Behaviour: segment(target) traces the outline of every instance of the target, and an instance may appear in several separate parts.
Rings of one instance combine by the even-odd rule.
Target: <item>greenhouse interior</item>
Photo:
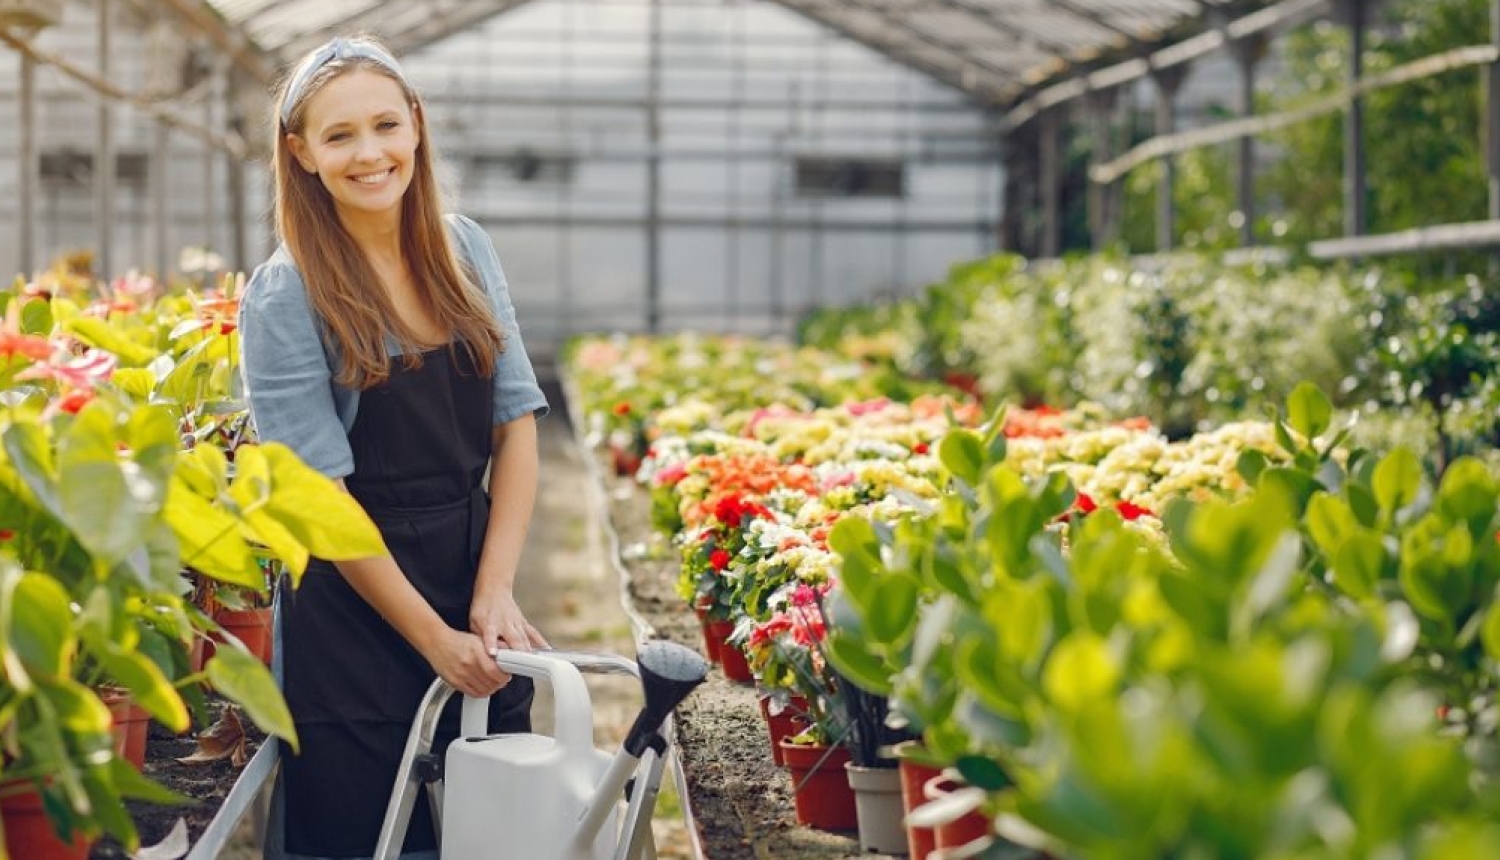
[[[0,859],[813,860],[1471,860],[1500,851],[1500,0],[0,0],[0,777]]]

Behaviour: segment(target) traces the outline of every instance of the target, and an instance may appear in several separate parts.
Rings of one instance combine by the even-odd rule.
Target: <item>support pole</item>
[[[1240,242],[1243,247],[1253,247],[1256,242],[1254,225],[1256,214],[1254,195],[1254,138],[1250,134],[1240,138],[1238,145],[1237,174],[1237,196],[1238,208],[1243,220],[1240,226]],[[1249,118],[1254,114],[1255,70],[1265,44],[1264,38],[1257,35],[1233,42],[1233,53],[1240,72],[1239,79],[1238,110],[1240,117]]]
[[[152,170],[152,218],[154,229],[156,276],[162,283],[167,280],[172,270],[169,247],[170,243],[169,235],[171,229],[168,191],[170,163],[169,131],[165,122],[155,123]]]
[[[1344,231],[1346,236],[1364,235],[1368,228],[1366,199],[1367,195],[1367,177],[1365,143],[1364,97],[1355,93],[1350,99],[1347,111],[1344,132]],[[1356,87],[1363,76],[1363,59],[1366,25],[1366,0],[1341,0],[1346,23],[1349,30],[1350,53],[1347,65],[1349,87]]]
[[[1176,176],[1176,157],[1169,155],[1162,159],[1162,170],[1157,192],[1156,219],[1156,251],[1161,252],[1171,251],[1175,243],[1175,211],[1174,192]],[[1184,65],[1157,70],[1152,74],[1157,90],[1154,115],[1154,134],[1158,136],[1171,134],[1175,131],[1176,117],[1176,97],[1188,67]]]
[[[1055,258],[1060,254],[1061,245],[1060,192],[1061,120],[1059,109],[1052,109],[1041,114],[1039,118],[1038,139],[1039,169],[1038,173],[1041,218],[1040,257]]]
[[[660,106],[662,67],[662,13],[661,0],[651,0],[649,15],[649,45],[646,116],[648,143],[647,176],[646,248],[647,332],[658,333],[661,324],[660,231],[661,183],[661,113]]]
[[[34,272],[36,204],[36,191],[38,183],[38,161],[36,149],[35,94],[35,61],[23,53],[19,56],[20,68],[19,137],[18,171],[19,272],[29,278]]]
[[[106,281],[114,275],[112,253],[115,206],[115,145],[113,133],[113,111],[109,99],[100,99],[97,116],[98,127],[94,167],[96,202],[96,225],[98,232],[97,275]],[[111,25],[111,0],[98,0],[98,75],[105,80],[110,79]]]
[[[1112,156],[1111,121],[1116,94],[1113,90],[1094,93],[1087,99],[1092,135],[1090,158],[1090,167],[1106,163]],[[1094,251],[1101,251],[1106,244],[1110,221],[1108,211],[1111,194],[1111,183],[1089,183],[1087,205],[1092,247]]]
[[[1488,212],[1490,220],[1500,220],[1500,60],[1488,65],[1488,85],[1486,97],[1487,129],[1486,149],[1488,156],[1489,189]],[[1500,49],[1500,0],[1490,0],[1491,44]]]
[[[228,267],[231,272],[244,271],[248,265],[248,233],[246,215],[246,181],[244,160],[232,154],[225,154],[229,224],[231,232],[229,250],[232,257]],[[228,119],[227,125],[238,135],[243,136],[246,124],[240,108],[241,101],[237,96],[236,76],[231,68],[225,67],[225,108]]]

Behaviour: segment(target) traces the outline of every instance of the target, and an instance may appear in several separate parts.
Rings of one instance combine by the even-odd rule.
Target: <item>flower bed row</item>
[[[236,376],[235,280],[207,292],[131,276],[101,286],[59,270],[0,292],[0,734],[0,807],[5,835],[2,857],[80,857],[100,834],[108,834],[133,853],[141,841],[124,802],[187,803],[141,775],[139,742],[119,743],[110,704],[123,692],[146,714],[178,733],[205,721],[204,683],[239,705],[266,732],[296,744],[291,718],[263,660],[209,610],[220,603],[231,610],[265,600],[272,569],[300,576],[310,555],[339,558],[366,556],[382,546],[376,528],[342,492],[280,445],[251,445]],[[218,645],[208,660],[193,659],[213,639]],[[38,823],[24,824],[22,815],[45,812]]]
[[[1139,419],[1109,420],[1096,409],[1010,411],[983,424],[972,400],[928,394],[903,402],[840,397],[850,359],[743,342],[614,340],[580,343],[569,364],[602,445],[628,414],[651,444],[637,476],[652,489],[654,521],[681,558],[680,594],[733,626],[722,659],[728,672],[737,653],[766,697],[768,716],[797,701],[799,743],[840,743],[869,765],[891,741],[913,738],[902,764],[926,763],[963,788],[907,818],[910,825],[972,826],[965,851],[1026,847],[1060,857],[1485,857],[1500,851],[1493,780],[1495,655],[1500,654],[1496,477],[1480,463],[1459,459],[1435,482],[1404,449],[1380,456],[1349,448],[1328,401],[1314,386],[1298,387],[1278,421],[1240,423],[1172,442]],[[741,391],[783,359],[806,370],[777,376],[765,401],[717,400],[713,386],[677,387],[685,371],[708,356],[726,390]],[[908,848],[922,855],[933,843],[914,826]],[[663,408],[638,410],[643,391]],[[806,400],[777,403],[788,386]]]

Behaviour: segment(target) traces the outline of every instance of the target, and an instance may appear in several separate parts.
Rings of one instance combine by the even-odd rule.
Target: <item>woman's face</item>
[[[410,183],[419,139],[418,119],[399,84],[388,76],[365,69],[357,69],[328,82],[308,100],[302,134],[288,134],[288,144],[302,168],[317,175],[333,197],[341,218],[399,215],[401,200]]]

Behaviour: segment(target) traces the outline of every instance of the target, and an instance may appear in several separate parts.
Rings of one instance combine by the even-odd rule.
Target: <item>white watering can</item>
[[[439,678],[420,704],[403,756],[375,854],[375,860],[397,860],[420,785],[426,784],[439,834],[441,860],[634,860],[655,855],[649,826],[670,745],[670,712],[707,676],[708,664],[696,651],[668,642],[654,641],[641,646],[637,662],[619,656],[545,650],[531,653],[501,649],[495,657],[501,670],[550,683],[555,704],[555,735],[487,734],[488,699],[464,698],[459,738],[450,745],[441,769],[430,751],[439,714],[455,690]],[[591,701],[580,671],[635,675],[644,683],[645,703],[620,750],[612,754],[594,748]]]

